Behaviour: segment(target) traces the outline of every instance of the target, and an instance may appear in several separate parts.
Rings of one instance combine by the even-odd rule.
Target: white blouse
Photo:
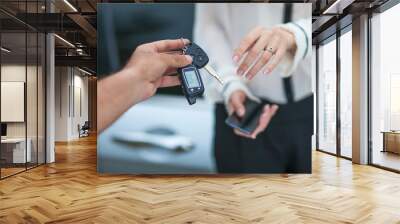
[[[311,55],[312,51],[311,40],[311,3],[306,3],[294,4],[292,16],[293,20],[291,23],[282,24],[284,11],[284,4],[278,3],[213,3],[207,4],[203,3],[201,4],[196,4],[194,32],[194,41],[198,44],[207,52],[210,59],[210,64],[224,80],[226,86],[223,87],[215,80],[203,70],[201,71],[206,90],[205,94],[207,98],[214,102],[227,102],[231,94],[238,89],[243,90],[252,99],[262,98],[281,104],[287,103],[287,101],[284,89],[283,78],[292,75],[294,100],[298,101],[312,95],[311,84]],[[261,71],[250,81],[236,75],[237,65],[232,61],[233,51],[239,44],[242,38],[251,30],[259,25],[269,28],[276,26],[281,26],[293,32],[296,40],[297,50],[294,56],[287,55],[277,68],[270,75],[264,75]]]

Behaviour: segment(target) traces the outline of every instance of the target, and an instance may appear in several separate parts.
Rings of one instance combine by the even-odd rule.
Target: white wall
[[[8,64],[6,65],[2,65],[1,68],[1,81],[12,81],[25,82],[26,68],[24,63],[24,65],[12,64]],[[23,122],[10,122],[12,123],[7,123],[7,133],[8,137],[24,137],[25,135],[25,123]],[[31,70],[33,68],[28,66],[27,70]],[[1,108],[1,110],[6,110],[6,108]]]
[[[24,116],[25,82],[7,82],[1,81],[1,109],[2,107],[1,114],[1,122],[24,122]]]
[[[69,98],[68,94],[69,90],[68,90],[70,82],[69,69],[66,67],[56,67],[55,70],[55,141],[67,141],[69,138],[68,134],[69,130],[68,120],[69,114]]]
[[[83,125],[85,121],[88,121],[88,77],[86,76],[81,76],[84,74],[79,72],[79,71],[75,69],[74,72],[74,80],[73,84],[74,88],[74,93],[73,91],[74,96],[71,96],[74,101],[75,102],[71,102],[71,105],[74,104],[74,107],[72,108],[71,131],[72,138],[76,138],[79,137],[78,129],[78,125]]]
[[[29,86],[36,86],[36,81],[30,76],[33,75],[36,77],[36,66],[29,66],[25,67],[25,65],[11,64],[1,65],[1,82],[26,82],[25,77],[26,79],[26,73],[27,71]],[[27,88],[27,102],[28,106],[35,107],[28,110],[27,116],[29,124],[28,125],[28,138],[30,133],[29,131],[31,127],[36,131],[36,123],[37,117],[36,113],[32,113],[32,111],[36,111],[37,101],[36,96],[36,87],[32,88]],[[25,130],[26,122],[7,122],[7,137],[25,137]],[[1,110],[7,110],[7,108],[1,108]],[[34,124],[30,123],[34,121]],[[5,95],[1,97],[6,97]]]
[[[56,76],[55,107],[55,118],[56,122],[55,129],[55,141],[67,141],[79,138],[78,128],[78,124],[83,125],[88,119],[88,77],[84,76],[84,74],[75,68],[69,67],[56,67]],[[80,104],[82,108],[79,108]]]

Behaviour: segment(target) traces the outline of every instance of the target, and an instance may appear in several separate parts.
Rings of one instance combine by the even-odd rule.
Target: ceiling
[[[96,4],[108,2],[136,2],[125,0],[50,0],[46,6],[46,0],[1,0],[0,5],[0,21],[2,32],[2,45],[15,49],[15,55],[26,53],[24,49],[25,43],[24,33],[26,28],[32,31],[49,32],[54,32],[61,37],[55,39],[56,51],[56,63],[59,65],[73,65],[86,67],[94,71],[96,70],[96,43],[97,17]],[[353,17],[361,13],[376,8],[389,0],[293,0],[281,1],[271,0],[267,2],[301,2],[312,3],[313,15],[313,27],[312,31],[313,37],[313,42],[316,43],[335,32],[338,27],[338,21],[341,20],[341,26],[346,26],[346,18],[349,24]],[[28,54],[35,51],[36,47],[34,43],[28,43]],[[61,39],[66,40],[75,46],[73,47]],[[51,8],[52,13],[49,13]]]
[[[36,51],[40,50],[33,42],[37,43],[36,39],[32,40],[39,32],[54,32],[59,36],[55,40],[56,65],[73,65],[87,68],[87,70],[96,71],[96,4],[102,1],[92,0],[48,0],[46,5],[46,0],[1,0],[0,5],[0,19],[2,34],[2,45],[12,50],[7,56],[7,60],[15,62],[24,60],[25,56],[29,59],[37,56]],[[27,29],[28,35],[24,35]],[[80,65],[75,63],[80,61]],[[36,33],[34,35],[28,32]],[[66,39],[70,44],[66,43]]]
[[[312,22],[313,20],[312,28],[313,44],[316,44],[333,35],[339,30],[351,24],[354,17],[357,17],[363,13],[372,12],[390,0],[348,0],[324,1],[319,0],[317,1],[313,1],[313,15]]]

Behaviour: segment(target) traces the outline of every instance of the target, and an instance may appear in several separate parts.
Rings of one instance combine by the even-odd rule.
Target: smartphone
[[[246,99],[245,104],[245,114],[242,118],[238,117],[236,113],[231,114],[225,121],[226,124],[233,128],[237,129],[242,132],[246,134],[251,134],[256,128],[263,110],[263,106],[262,104],[249,99]]]

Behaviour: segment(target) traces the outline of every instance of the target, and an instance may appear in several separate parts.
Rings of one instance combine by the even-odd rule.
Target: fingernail
[[[186,38],[182,38],[183,42],[186,44],[190,43],[190,40]]]
[[[265,75],[269,74],[270,73],[270,69],[266,68],[263,73]]]
[[[238,70],[237,73],[238,75],[242,76],[243,74],[243,70]]]
[[[236,63],[240,62],[239,61],[239,56],[235,55],[234,54],[233,61]]]
[[[244,114],[244,110],[243,109],[239,109],[238,114],[239,112],[239,116],[243,116]]]
[[[193,58],[189,55],[185,55],[186,59],[191,62],[192,62]]]

